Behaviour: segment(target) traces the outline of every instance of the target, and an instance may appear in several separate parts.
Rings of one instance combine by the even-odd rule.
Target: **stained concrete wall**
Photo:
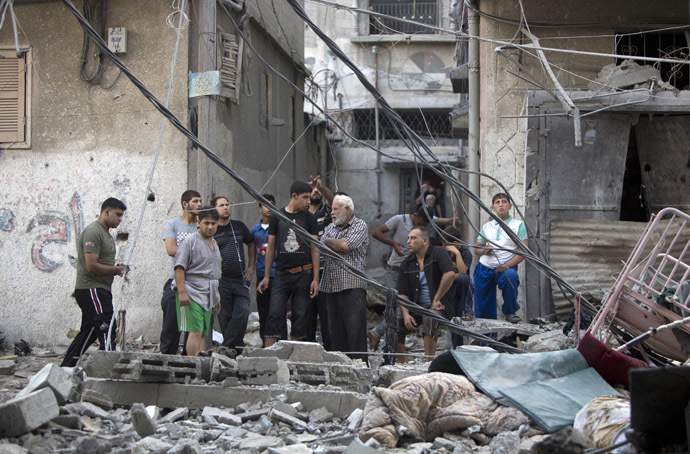
[[[449,34],[401,35],[368,35],[367,16],[308,1],[305,8],[311,19],[336,43],[361,71],[369,82],[377,87],[387,102],[395,109],[449,109],[458,102],[458,95],[453,94],[446,70],[456,66],[454,59],[455,40]],[[331,142],[335,165],[329,169],[328,182],[331,188],[346,192],[354,199],[356,215],[368,223],[370,232],[400,211],[400,164],[384,164],[381,179],[382,206],[380,216],[377,207],[376,151],[356,144],[336,128],[332,135],[342,138],[343,142]],[[374,99],[357,78],[352,70],[345,66],[311,30],[305,32],[305,63],[313,74],[313,80],[307,87],[313,99],[349,132],[353,132],[351,109],[374,109]],[[382,273],[382,256],[390,253],[387,246],[372,239],[368,256],[368,272],[375,276]],[[458,147],[433,147],[434,153],[459,155]],[[442,8],[442,26],[449,27],[448,2],[439,2]],[[409,159],[412,155],[401,147],[384,147],[386,153],[399,153]],[[361,0],[356,3],[359,8],[367,8],[369,2]],[[318,113],[306,101],[304,111]],[[354,5],[350,0],[339,0],[345,7]],[[431,62],[436,59],[438,70],[431,70]],[[417,64],[421,55],[427,66]]]
[[[665,2],[662,9],[655,3],[639,1],[622,1],[598,2],[591,0],[576,2],[553,2],[538,0],[522,2],[527,23],[537,25],[548,23],[557,25],[550,27],[535,26],[530,29],[539,39],[542,47],[614,54],[616,48],[614,34],[662,28],[678,24],[687,24],[688,13],[687,4],[681,1]],[[536,87],[508,73],[507,70],[518,72],[514,65],[494,51],[500,44],[484,41],[480,45],[480,135],[481,143],[480,170],[500,180],[521,207],[525,203],[525,157],[530,151],[526,146],[527,118],[503,118],[505,116],[526,114],[526,93]],[[546,56],[560,83],[567,91],[586,90],[591,80],[595,78],[603,66],[613,62],[613,58],[545,51]],[[515,40],[522,44],[531,44],[530,38],[519,32],[520,4],[513,2],[479,1],[479,7],[482,12],[498,17],[500,21],[482,15],[480,19],[480,36],[508,42]],[[509,50],[510,54],[524,66],[540,85],[550,87],[554,85],[533,52]],[[498,192],[498,187],[488,179],[481,179],[481,198],[488,205],[493,194]],[[489,220],[488,215],[482,215],[481,223]],[[521,290],[520,297],[524,304],[524,292]]]
[[[129,234],[127,241],[117,240],[119,259],[131,247],[161,126],[161,116],[123,75],[110,90],[81,81],[78,74],[83,32],[76,20],[60,1],[14,5],[16,16],[25,33],[20,35],[20,45],[31,49],[33,63],[31,78],[31,149],[14,149],[7,147],[0,152],[0,264],[0,292],[7,297],[0,307],[0,330],[9,342],[23,337],[31,344],[67,344],[67,330],[80,328],[80,312],[71,295],[75,279],[76,239],[82,228],[96,219],[101,201],[110,196],[122,199],[129,208],[116,234]],[[160,325],[160,294],[170,264],[161,245],[162,221],[177,213],[179,195],[186,186],[186,141],[168,125],[165,133],[153,186],[156,201],[148,202],[132,263],[133,268],[122,294],[121,308],[127,309],[127,335],[156,339]],[[128,52],[121,58],[159,99],[165,99],[176,32],[165,25],[165,19],[172,11],[168,0],[107,2],[106,26],[120,26],[128,28]],[[186,122],[187,34],[183,32],[170,108],[180,118]],[[0,32],[0,47],[14,48],[9,16]],[[106,62],[101,85],[109,86],[119,73],[114,66]],[[118,277],[113,288],[117,297],[120,282]]]

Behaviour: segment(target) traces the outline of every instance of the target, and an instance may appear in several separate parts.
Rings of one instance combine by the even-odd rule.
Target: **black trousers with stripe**
[[[105,350],[105,339],[113,312],[112,299],[112,295],[110,291],[100,288],[92,288],[90,289],[75,289],[73,296],[74,296],[82,312],[82,318],[80,331],[68,348],[61,366],[66,367],[74,367],[77,363],[81,354],[94,342],[98,339],[100,349]],[[116,337],[116,325],[114,322],[111,334],[111,344],[114,348]]]

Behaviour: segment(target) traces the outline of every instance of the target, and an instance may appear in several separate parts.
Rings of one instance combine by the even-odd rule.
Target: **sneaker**
[[[373,330],[369,330],[368,334],[369,334],[370,345],[372,350],[377,351],[380,340],[380,338]]]
[[[511,323],[517,323],[521,321],[521,318],[518,316],[514,314],[507,314],[505,315],[506,321],[507,321]]]

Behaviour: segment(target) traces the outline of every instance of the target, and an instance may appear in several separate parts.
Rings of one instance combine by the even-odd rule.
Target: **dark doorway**
[[[620,216],[620,221],[645,222],[649,221],[648,210],[646,209],[644,200],[642,175],[636,137],[635,127],[631,127],[630,131],[623,183]]]

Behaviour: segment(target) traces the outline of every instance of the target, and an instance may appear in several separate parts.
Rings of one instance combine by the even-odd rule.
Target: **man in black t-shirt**
[[[221,331],[223,335],[223,346],[231,348],[242,349],[244,345],[243,339],[246,331],[250,304],[248,283],[254,275],[256,256],[256,250],[253,237],[243,222],[230,219],[230,206],[227,198],[220,196],[211,200],[211,206],[215,207],[219,214],[217,233],[213,236],[218,245],[222,261],[222,276],[219,282],[219,287],[221,302],[221,310],[218,316]],[[248,249],[248,261],[245,261],[244,244]]]
[[[266,347],[270,346],[280,339],[281,325],[284,325],[287,302],[291,297],[292,307],[292,340],[305,340],[308,334],[307,328],[310,298],[317,297],[319,282],[319,261],[320,255],[317,248],[311,245],[304,239],[299,237],[292,225],[280,220],[276,215],[272,214],[269,221],[267,249],[265,259],[265,268],[270,269],[275,258],[276,272],[273,280],[268,318],[264,334]],[[314,239],[318,239],[316,220],[309,210],[311,187],[307,182],[295,181],[290,188],[290,202],[281,212],[309,233]],[[258,292],[263,292],[268,286],[269,278],[267,274],[257,286]]]

